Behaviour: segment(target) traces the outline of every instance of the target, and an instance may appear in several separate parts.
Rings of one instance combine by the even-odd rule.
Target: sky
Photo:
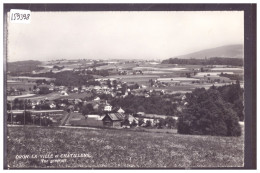
[[[7,23],[7,61],[38,60],[77,59],[161,59],[161,60],[210,48],[233,44],[244,44],[244,26],[243,11],[214,11],[175,12],[177,11],[149,12],[144,12],[31,12],[31,22],[28,24]]]

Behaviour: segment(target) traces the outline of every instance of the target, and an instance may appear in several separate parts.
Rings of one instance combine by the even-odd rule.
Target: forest
[[[243,59],[239,58],[229,58],[215,57],[211,57],[213,58],[201,59],[195,59],[189,58],[191,59],[186,59],[172,58],[165,60],[162,61],[162,64],[172,64],[189,65],[224,65],[239,66],[243,66]]]
[[[40,61],[28,60],[29,61],[25,61],[9,62],[7,64],[7,71],[9,71],[11,75],[15,76],[20,75],[22,74],[20,73],[30,73],[35,70],[40,70],[44,68],[42,67],[37,66],[41,64],[41,62]]]
[[[178,125],[178,133],[185,134],[207,135],[230,136],[241,136],[241,128],[239,124],[239,120],[244,120],[243,90],[240,87],[239,80],[237,83],[232,85],[217,87],[213,86],[207,90],[203,88],[197,88],[191,93],[186,94],[187,98],[186,99],[187,103],[181,114],[179,118]]]

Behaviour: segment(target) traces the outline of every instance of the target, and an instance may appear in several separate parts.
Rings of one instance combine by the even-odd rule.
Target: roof
[[[112,111],[115,112],[122,113],[126,112],[120,107],[115,107]]]
[[[121,113],[110,113],[106,114],[111,118],[111,120],[115,121],[122,120],[124,119],[126,115]],[[102,118],[103,119],[105,116]]]
[[[70,124],[76,126],[88,126],[99,127],[103,126],[103,122],[102,121],[91,118],[86,118],[88,119],[74,120],[70,121]]]

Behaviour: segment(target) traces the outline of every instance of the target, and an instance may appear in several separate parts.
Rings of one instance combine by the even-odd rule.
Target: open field
[[[243,136],[239,137],[196,136],[165,133],[147,132],[137,132],[129,130],[99,129],[69,128],[52,127],[18,126],[8,127],[7,142],[7,162],[10,168],[81,168],[171,168],[175,168],[179,167],[183,168],[200,167],[239,167],[243,166],[243,145],[244,143]],[[63,154],[84,154],[85,157],[66,157],[65,159]],[[39,156],[44,154],[48,154],[50,158],[46,158],[44,164]],[[28,159],[20,158],[16,155],[28,155]],[[57,162],[53,158],[55,155],[63,161]],[[32,158],[32,154],[37,156],[37,158]]]
[[[24,95],[12,96],[7,96],[7,100],[13,100],[17,98],[20,99],[25,99],[35,96],[35,94],[22,94]]]
[[[63,99],[77,99],[84,98],[89,94],[87,93],[69,93],[68,96],[62,96],[61,93],[57,92],[52,92],[52,93],[41,95],[36,95],[34,94],[28,95],[24,97],[25,99],[36,100],[46,99],[50,100]],[[14,98],[19,98],[16,96],[9,96],[7,97]]]
[[[33,82],[27,82],[13,81],[7,81],[7,87],[8,89],[12,88],[17,89],[21,88],[27,90],[29,90],[29,88],[33,89],[33,87],[37,84]]]
[[[225,68],[218,67],[210,69],[213,71],[241,71],[241,72],[245,69],[241,68]]]
[[[176,71],[185,70],[186,68],[175,67],[171,68],[166,68],[152,67],[136,67],[132,69],[135,70],[151,70],[155,71],[159,70],[168,71]]]

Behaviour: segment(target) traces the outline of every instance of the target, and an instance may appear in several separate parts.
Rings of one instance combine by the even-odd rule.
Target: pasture
[[[39,100],[46,99],[50,100],[63,99],[79,99],[84,98],[90,94],[86,93],[68,93],[68,96],[62,96],[60,92],[52,92],[52,93],[41,95],[34,95],[26,97],[26,99],[35,100]]]
[[[167,133],[149,132],[140,132],[128,130],[81,128],[42,127],[28,126],[9,126],[7,130],[7,163],[9,168],[187,168],[202,167],[206,168],[213,167],[243,167],[243,157],[244,137],[228,137],[184,135]],[[40,156],[44,154],[51,156],[58,155],[58,157],[63,154],[84,154],[88,157],[69,157],[60,162],[54,162],[53,157],[45,158],[45,162],[42,162]],[[21,159],[16,155],[28,155],[28,159]],[[33,154],[35,157],[31,157]]]
[[[7,87],[8,89],[12,88],[17,89],[23,89],[27,91],[30,89],[32,90],[35,85],[36,87],[36,83],[32,82],[28,82],[22,81],[24,82],[20,81],[7,81]]]

